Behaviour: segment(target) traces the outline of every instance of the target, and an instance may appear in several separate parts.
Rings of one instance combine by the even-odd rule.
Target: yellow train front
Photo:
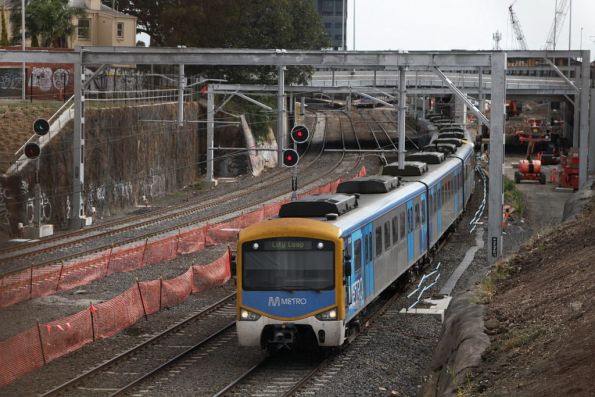
[[[240,345],[247,346],[276,347],[303,345],[337,346],[342,344],[345,336],[344,317],[344,295],[342,266],[343,262],[343,241],[340,236],[340,228],[320,220],[288,218],[277,218],[254,225],[242,230],[238,241],[237,264],[238,303],[237,326]]]

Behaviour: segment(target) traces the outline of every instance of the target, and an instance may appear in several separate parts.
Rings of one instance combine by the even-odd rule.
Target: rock
[[[577,312],[581,311],[583,305],[582,302],[576,301],[571,303],[570,302],[570,306],[573,311]]]
[[[82,290],[77,290],[73,292],[73,295],[79,295],[86,294],[87,292],[86,290],[80,289]]]
[[[500,324],[500,323],[497,319],[493,318],[488,320],[487,320],[484,325],[485,325],[485,328],[489,330],[494,330],[498,328]]]

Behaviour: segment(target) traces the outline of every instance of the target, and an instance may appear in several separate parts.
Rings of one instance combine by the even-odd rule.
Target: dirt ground
[[[558,207],[552,208],[551,185],[529,187],[521,184],[520,189],[526,194],[528,215],[534,233],[533,238],[523,245],[517,254],[500,264],[496,273],[499,279],[492,287],[494,295],[487,306],[486,327],[491,339],[491,347],[484,353],[481,367],[469,378],[467,384],[460,386],[459,396],[593,396],[595,392],[595,312],[595,225],[592,220],[595,216],[595,201],[578,220],[560,226],[560,217],[543,216],[544,211],[557,215]]]

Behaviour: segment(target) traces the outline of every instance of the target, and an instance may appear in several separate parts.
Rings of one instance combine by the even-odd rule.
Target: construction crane
[[[551,27],[550,28],[546,42],[544,48],[546,50],[556,50],[556,44],[567,14],[569,4],[569,0],[556,0],[556,6],[555,17]]]
[[[509,12],[512,25],[518,45],[521,50],[526,50],[528,49],[524,34],[521,27],[520,22],[517,17],[513,9],[513,6],[516,2],[516,0],[509,6]]]

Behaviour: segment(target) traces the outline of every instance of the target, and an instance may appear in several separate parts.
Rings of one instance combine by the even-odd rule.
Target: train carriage
[[[341,184],[335,194],[306,197],[282,206],[278,217],[243,229],[239,235],[237,261],[237,330],[240,345],[278,348],[302,343],[323,346],[340,346],[356,332],[361,313],[386,288],[427,256],[448,229],[461,215],[471,195],[474,184],[473,144],[463,140],[455,152],[438,160],[413,166],[425,171],[418,175],[363,177]]]

